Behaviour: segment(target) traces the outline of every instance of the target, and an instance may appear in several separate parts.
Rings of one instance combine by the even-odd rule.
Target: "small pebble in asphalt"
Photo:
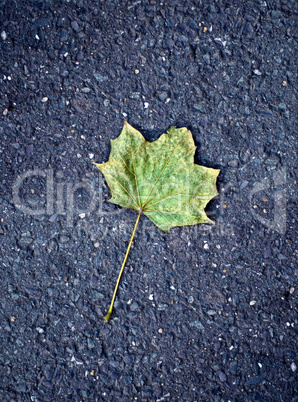
[[[79,26],[77,22],[76,21],[72,21],[71,24],[71,28],[76,32],[80,31],[79,30]]]
[[[33,153],[34,148],[33,145],[34,144],[29,144],[26,148],[26,152],[28,155]]]
[[[218,352],[220,350],[221,346],[221,342],[220,341],[216,341],[218,342],[215,342],[214,346],[215,352]]]
[[[79,51],[76,57],[76,60],[79,62],[83,60],[84,59],[84,55],[82,51]]]
[[[189,296],[188,299],[188,301],[191,305],[194,301],[194,297],[193,296]]]
[[[225,374],[225,373],[220,371],[218,374],[220,381],[225,382],[227,378]]]

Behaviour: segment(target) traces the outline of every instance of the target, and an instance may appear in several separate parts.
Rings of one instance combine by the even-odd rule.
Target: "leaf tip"
[[[205,222],[207,223],[211,223],[209,224],[215,225],[215,222],[208,218],[209,219]]]

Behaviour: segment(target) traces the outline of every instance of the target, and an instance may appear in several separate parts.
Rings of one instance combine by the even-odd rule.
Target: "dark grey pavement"
[[[296,128],[297,11],[295,2],[290,0],[220,1],[116,1],[69,0],[65,1],[0,0],[0,234],[1,259],[0,276],[0,401],[23,401],[296,401],[297,365],[297,134]],[[218,182],[219,196],[208,205],[207,213],[216,224],[179,228],[163,233],[146,218],[142,217],[117,297],[113,319],[108,323],[103,321],[137,214],[109,203],[108,189],[100,173],[90,162],[107,162],[111,140],[119,135],[125,119],[152,141],[173,125],[191,129],[197,146],[196,163],[221,170]]]

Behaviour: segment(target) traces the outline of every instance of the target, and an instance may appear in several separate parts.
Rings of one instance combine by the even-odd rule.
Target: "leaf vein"
[[[107,174],[118,183],[129,196],[134,202],[137,207],[138,209],[139,207],[139,206],[132,195],[129,192],[115,177],[108,172],[104,172]]]
[[[130,134],[130,132],[128,136],[129,136],[131,151],[131,155],[132,161],[134,172],[135,179],[137,192],[139,203],[139,208],[141,205],[140,196],[139,192],[138,183],[136,172],[135,165],[134,157],[132,143]]]
[[[169,158],[167,159],[165,164],[160,174],[154,183],[143,205],[143,208],[145,208],[147,202],[149,197],[153,190],[153,189],[161,176],[163,173],[168,163],[172,157],[178,147],[181,143],[185,135],[185,132],[181,139],[172,152]]]
[[[169,196],[165,197],[162,199],[152,204],[150,204],[150,207],[152,207],[152,206],[162,202],[167,199],[170,198],[171,198],[175,195],[177,195],[180,193],[178,192],[179,193],[170,194]],[[195,185],[202,183],[205,180],[201,180],[201,181],[194,183],[191,185],[183,189],[182,192]]]

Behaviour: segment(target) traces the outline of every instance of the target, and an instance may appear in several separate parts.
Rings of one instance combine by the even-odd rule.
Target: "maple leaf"
[[[94,163],[103,173],[113,196],[109,201],[118,205],[138,210],[138,215],[131,238],[120,272],[109,311],[104,319],[109,320],[112,310],[114,301],[124,267],[141,214],[145,215],[157,226],[163,231],[167,231],[173,227],[211,222],[205,212],[205,207],[212,198],[218,194],[216,187],[216,179],[219,173],[218,169],[208,168],[194,164],[195,145],[190,131],[185,128],[178,128],[172,127],[155,142],[147,142],[141,133],[126,122],[119,137],[111,141],[111,151],[108,162],[101,164]]]

